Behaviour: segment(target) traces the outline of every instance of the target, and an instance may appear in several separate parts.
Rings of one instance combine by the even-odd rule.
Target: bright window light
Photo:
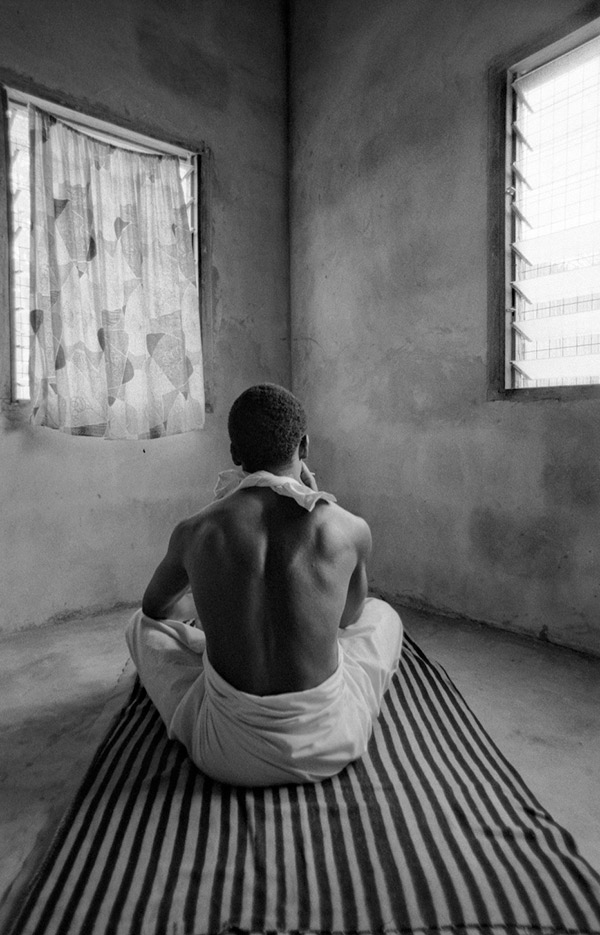
[[[513,103],[512,226],[513,233],[511,282],[513,294],[512,340],[510,350],[511,387],[517,388],[600,383],[600,37],[529,71],[511,69],[511,89]]]

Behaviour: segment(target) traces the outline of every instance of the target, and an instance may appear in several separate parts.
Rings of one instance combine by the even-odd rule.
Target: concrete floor
[[[121,611],[16,634],[0,639],[0,928],[14,897],[47,846],[59,818],[72,797],[105,730],[128,694],[134,675],[122,634],[131,611]],[[451,620],[400,608],[406,628],[429,656],[443,664],[483,725],[549,812],[574,835],[582,855],[600,871],[600,660],[462,620]]]

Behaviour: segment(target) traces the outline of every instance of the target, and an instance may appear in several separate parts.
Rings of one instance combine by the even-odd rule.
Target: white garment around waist
[[[223,679],[211,665],[204,648],[204,633],[178,621],[154,621],[138,612],[131,621],[128,636],[129,648],[143,683],[165,721],[170,736],[183,742],[196,765],[212,778],[236,785],[269,785],[318,781],[339,772],[350,762],[364,754],[386,690],[400,658],[403,625],[395,611],[383,601],[369,597],[359,620],[338,633],[338,665],[336,671],[320,685],[303,691],[261,696],[239,691]],[[197,675],[190,679],[194,653],[198,663]],[[179,651],[183,663],[177,671],[176,656]],[[162,639],[166,653],[157,656]],[[154,641],[155,651],[148,652],[149,641]]]

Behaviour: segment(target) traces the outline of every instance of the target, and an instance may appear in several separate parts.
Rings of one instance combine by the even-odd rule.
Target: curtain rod
[[[65,122],[78,128],[105,135],[139,147],[147,152],[172,155],[188,160],[194,155],[193,151],[132,131],[122,128],[115,124],[88,116],[72,109],[6,86],[8,101],[25,106],[31,104],[57,117]]]

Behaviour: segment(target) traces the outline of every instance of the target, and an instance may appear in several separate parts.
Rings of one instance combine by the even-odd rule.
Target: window
[[[508,68],[507,108],[508,124],[505,178],[506,208],[504,257],[506,261],[504,352],[504,390],[534,390],[527,395],[550,395],[550,388],[600,386],[600,37],[589,38],[589,27],[583,37],[581,32]]]
[[[23,402],[32,399],[32,421],[68,432],[115,438],[147,438],[200,428],[205,410],[199,293],[198,153],[136,134],[9,89],[7,99],[5,131],[8,145],[11,399]]]

